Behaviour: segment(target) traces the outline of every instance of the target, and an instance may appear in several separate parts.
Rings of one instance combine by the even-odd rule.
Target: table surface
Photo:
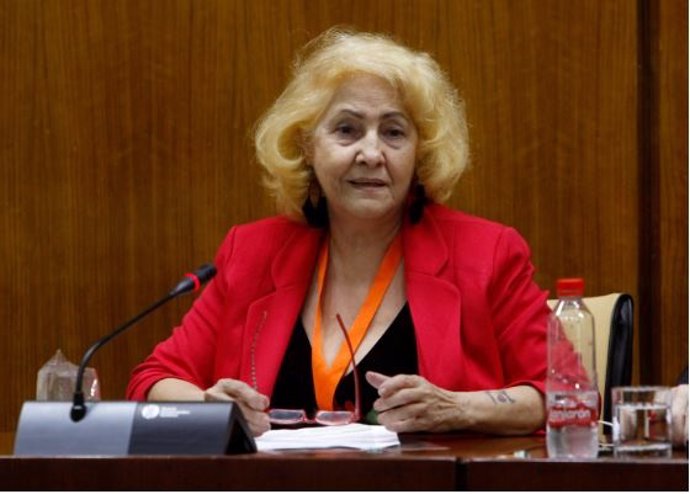
[[[0,437],[0,474],[4,489],[17,490],[100,490],[104,489],[127,490],[254,490],[315,490],[454,490],[459,489],[482,490],[490,489],[507,490],[688,490],[688,451],[674,451],[673,459],[620,460],[605,454],[594,460],[556,460],[546,458],[544,438],[535,436],[506,438],[461,434],[418,434],[401,436],[402,447],[376,452],[362,452],[347,450],[276,452],[222,456],[183,457],[157,456],[48,458],[10,456],[14,435],[3,433]]]

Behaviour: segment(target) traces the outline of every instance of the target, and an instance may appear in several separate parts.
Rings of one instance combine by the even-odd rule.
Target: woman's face
[[[330,221],[384,220],[389,219],[399,222],[414,172],[418,135],[412,120],[403,107],[395,89],[382,79],[367,75],[359,75],[345,81],[335,93],[328,108],[314,130],[309,157],[322,190],[328,201]]]

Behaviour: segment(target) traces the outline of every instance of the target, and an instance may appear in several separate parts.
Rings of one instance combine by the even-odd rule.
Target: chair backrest
[[[598,386],[603,399],[603,409],[602,420],[611,422],[611,388],[630,384],[632,375],[633,320],[634,314],[632,297],[625,293],[612,293],[603,296],[585,297],[583,301],[594,317],[595,325],[595,346]],[[558,300],[550,299],[548,303],[552,310]],[[604,433],[610,433],[609,427],[604,427]]]

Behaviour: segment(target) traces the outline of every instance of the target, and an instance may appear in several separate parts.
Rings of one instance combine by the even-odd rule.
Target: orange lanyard
[[[326,239],[319,253],[317,279],[317,303],[313,333],[312,350],[312,368],[315,392],[318,408],[322,410],[332,410],[335,390],[341,378],[345,373],[351,362],[350,353],[345,340],[341,345],[338,353],[330,368],[327,364],[323,355],[322,318],[322,298],[328,261],[328,239]],[[386,292],[396,273],[402,258],[402,246],[401,235],[397,235],[389,247],[370,286],[368,294],[356,318],[348,332],[349,337],[355,352],[363,339],[370,324],[381,303]]]

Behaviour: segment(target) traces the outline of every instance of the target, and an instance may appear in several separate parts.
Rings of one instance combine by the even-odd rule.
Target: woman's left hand
[[[366,380],[378,391],[379,397],[374,403],[374,409],[378,415],[378,422],[393,432],[410,432],[417,431],[440,432],[454,430],[468,430],[503,435],[517,435],[531,433],[544,426],[544,398],[538,390],[528,385],[519,385],[503,389],[472,391],[450,391],[440,388],[419,375],[398,375],[390,377],[376,372],[366,372]]]
[[[430,431],[438,432],[464,428],[470,425],[466,413],[466,409],[461,398],[461,393],[455,393],[440,388],[432,384],[423,377],[416,375],[398,375],[391,377],[371,371],[366,373],[366,378],[369,383],[378,390],[379,397],[374,403],[374,408],[378,415],[378,422],[390,430],[396,432]]]

